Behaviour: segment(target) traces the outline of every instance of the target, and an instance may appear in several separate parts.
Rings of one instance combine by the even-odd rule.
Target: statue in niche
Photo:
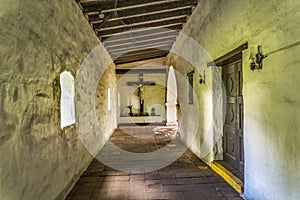
[[[133,116],[133,114],[132,109],[133,105],[128,105],[127,107],[129,110],[129,114],[128,112],[129,116]]]
[[[151,116],[156,116],[155,109],[153,106],[151,109]]]

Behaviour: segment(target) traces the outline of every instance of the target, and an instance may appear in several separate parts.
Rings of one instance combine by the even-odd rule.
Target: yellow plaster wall
[[[97,137],[96,143],[108,137],[114,127],[113,123],[105,124],[105,129],[101,134],[95,126],[95,118],[90,114],[96,107],[91,101],[95,95],[83,84],[93,79],[96,87],[100,78],[91,73],[82,73],[81,64],[94,47],[98,46],[98,71],[113,62],[101,44],[88,24],[76,2],[70,0],[38,1],[0,0],[0,124],[0,200],[11,200],[22,199],[26,200],[41,199],[45,200],[62,199],[67,193],[93,159],[90,153],[95,153],[95,149],[90,152],[86,149],[79,135],[78,129],[85,130],[82,134]],[[76,124],[63,129],[60,128],[60,94],[59,75],[65,70],[71,72],[75,78],[76,106]],[[99,92],[102,101],[107,101],[106,89],[110,86],[107,82],[114,80],[115,76],[114,65],[112,70],[105,74],[103,79],[107,84],[102,88],[104,92]],[[100,113],[103,117],[113,122],[113,114]],[[116,97],[112,92],[112,98]]]
[[[300,45],[269,55],[264,61],[264,68],[260,71],[251,71],[249,67],[249,50],[243,51],[243,66],[244,86],[243,90],[244,100],[244,118],[245,154],[245,195],[247,199],[260,200],[277,200],[288,199],[295,200],[300,198],[299,188],[300,170],[299,148],[300,144],[300,95],[299,91],[300,81],[299,76],[300,72],[299,63]],[[208,53],[211,59],[201,55],[199,51],[191,50],[179,40],[175,43],[182,47],[184,51],[188,51],[194,62],[194,67],[200,69],[200,74],[205,68],[207,77],[207,85],[196,85],[195,92],[200,103],[200,121],[196,139],[191,149],[199,155],[201,143],[208,121],[212,119],[213,133],[222,130],[221,123],[221,115],[216,115],[216,111],[222,108],[211,99],[210,91],[214,91],[214,71],[219,69],[212,68],[206,69],[207,61],[218,58],[246,42],[251,46],[262,45],[264,53],[266,53],[300,41],[300,19],[300,2],[296,0],[282,1],[272,0],[268,1],[250,0],[240,1],[236,0],[224,1],[216,1],[200,0],[199,4],[194,13],[184,27],[183,32],[198,42]],[[184,75],[186,63],[180,57],[170,54],[167,60]],[[191,122],[183,118],[181,128],[186,135]],[[215,152],[211,148],[211,153],[203,159],[208,163],[213,160]],[[182,91],[182,84],[177,87]]]

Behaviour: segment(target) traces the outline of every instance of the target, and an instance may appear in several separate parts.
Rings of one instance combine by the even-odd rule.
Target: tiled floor
[[[166,167],[148,173],[145,167],[143,172],[136,173],[129,170],[136,163],[128,162],[129,167],[125,167],[125,172],[116,170],[104,165],[96,159],[91,164],[85,173],[81,177],[67,197],[66,200],[91,200],[114,199],[119,200],[134,199],[138,200],[149,199],[169,199],[174,200],[178,199],[217,200],[234,200],[241,199],[238,193],[234,190],[220,177],[215,173],[199,159],[188,149],[180,158]],[[148,153],[166,147],[175,148],[181,144],[178,139],[174,136],[172,131],[168,131],[161,129],[160,134],[153,134],[153,126],[145,126],[143,127],[123,127],[115,131],[110,140],[115,145],[127,151],[138,153]],[[99,157],[111,153],[106,153],[100,152]],[[151,158],[151,163],[155,162],[155,158]],[[172,145],[171,141],[177,141]],[[109,155],[106,157],[115,157]]]

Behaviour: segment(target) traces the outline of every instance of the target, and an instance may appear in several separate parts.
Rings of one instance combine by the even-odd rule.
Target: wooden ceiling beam
[[[160,15],[160,16],[165,13],[167,13],[179,11],[192,9],[193,6],[185,6],[181,7],[178,7],[166,10],[162,10],[150,12],[140,13],[141,14],[132,15],[121,17],[110,18],[108,21],[114,21],[127,19],[143,17],[151,15]]]
[[[118,33],[112,33],[99,36],[101,40],[104,44],[108,42],[113,41],[121,40],[129,38],[135,38],[141,36],[145,36],[153,34],[158,34],[162,32],[169,31],[174,31],[178,32],[182,27],[183,23],[179,22],[181,23],[176,23],[158,26],[152,27],[142,28],[130,30],[124,32],[122,31]]]
[[[138,66],[142,67],[143,65],[150,64],[164,65],[163,66],[166,64],[166,57],[161,57],[159,58],[153,59],[149,59],[142,61],[137,62],[133,62],[126,64],[124,64],[116,65],[116,69],[131,69]]]
[[[177,30],[181,30],[184,25],[193,11],[193,9],[197,4],[199,0],[76,0],[94,31],[108,51],[112,58],[115,58],[115,63],[128,63],[141,60],[156,58],[166,57],[170,50],[179,33]]]
[[[158,19],[154,20],[145,21],[129,24],[120,25],[108,27],[100,28],[102,29],[97,29],[97,27],[95,27],[96,31],[106,31],[115,29],[126,28],[139,26],[143,25],[147,25],[162,22],[167,22],[173,20],[177,20],[184,19],[186,22],[188,15],[178,15],[180,16],[175,16],[171,17]]]
[[[169,40],[165,41],[161,41],[155,42],[148,44],[139,45],[131,47],[125,48],[118,48],[110,50],[107,51],[111,54],[112,54],[116,52],[123,52],[134,51],[136,49],[149,49],[153,47],[164,45],[168,45],[166,44],[172,45],[174,41],[175,40]]]
[[[89,22],[93,25],[102,24],[106,24],[103,27],[113,26],[113,23],[119,23],[119,24],[124,20],[129,20],[133,23],[158,19],[159,18],[164,18],[173,16],[177,16],[185,14],[186,15],[190,15],[192,12],[192,7],[194,6],[184,6],[182,7],[177,7],[169,9],[153,11],[151,10],[136,14],[124,16],[122,17],[111,15],[109,19],[108,19],[105,23],[103,19],[99,19],[97,15],[97,17],[91,17],[89,18]]]
[[[115,63],[115,64],[119,65],[117,64],[123,64],[133,62],[141,61],[149,59],[153,59],[167,56],[167,54],[163,55],[154,55],[147,57],[137,58],[124,61],[120,61],[116,60]]]
[[[166,35],[150,37],[147,38],[143,37],[142,39],[138,40],[134,40],[130,41],[126,40],[125,41],[124,43],[120,43],[112,45],[109,45],[105,44],[105,47],[109,50],[111,50],[115,48],[121,48],[132,47],[141,44],[146,44],[150,42],[156,42],[160,40],[164,40],[162,41],[169,40],[175,40],[177,35],[173,35],[173,34],[171,35]]]
[[[118,13],[126,12],[126,15],[131,15],[137,13],[144,12],[147,10],[153,11],[170,9],[176,7],[180,7],[190,5],[197,5],[197,0],[128,0],[123,1],[118,1],[117,7],[115,7],[115,1],[99,1],[83,2],[78,4],[82,5],[84,14],[89,15],[99,15],[99,13],[102,13],[106,15],[110,13],[115,13],[120,12]]]
[[[177,29],[181,28],[185,22],[185,19],[184,18],[178,19],[168,21],[158,22],[142,26],[130,27],[117,29],[105,31],[96,32],[98,33],[98,36],[109,35],[114,35],[130,31],[136,31],[145,32],[151,30],[153,27],[153,29],[158,28],[169,28],[173,27]]]
[[[115,64],[117,62],[128,62],[130,60],[135,60],[140,59],[141,61],[143,57],[144,60],[156,57],[165,57],[169,54],[168,53],[164,53],[162,52],[160,53],[145,54],[140,56],[136,56],[132,57],[134,56],[128,57],[122,57],[122,59],[114,59]]]
[[[164,38],[166,39],[160,38],[155,38],[155,40],[145,41],[134,43],[128,44],[130,45],[125,45],[113,47],[106,47],[107,51],[111,53],[116,51],[129,50],[141,47],[150,47],[154,45],[168,43],[173,44],[176,38],[174,37],[170,37],[168,38]]]
[[[179,32],[175,30],[165,29],[164,30],[160,30],[160,32],[151,32],[153,31],[146,32],[142,34],[133,34],[126,36],[125,34],[124,37],[115,37],[110,39],[103,42],[103,45],[107,47],[114,46],[116,46],[124,44],[132,43],[140,41],[148,40],[154,38],[170,36],[171,38],[171,36],[175,37],[178,36]]]
[[[108,9],[100,11],[102,12],[100,13],[109,13],[113,12],[118,11],[126,10],[139,8],[152,6],[156,6],[162,4],[169,4],[169,3],[181,1],[182,0],[162,0],[160,1],[156,1],[147,3],[143,3],[129,6],[125,6],[117,8]]]
[[[76,0],[77,2],[81,4],[88,3],[112,3],[116,1],[114,0]]]
[[[172,44],[160,44],[162,45],[158,45],[152,46],[148,48],[141,48],[133,49],[130,51],[121,51],[109,53],[113,59],[120,57],[126,54],[134,54],[136,52],[148,51],[156,49],[160,49],[158,50],[169,52],[172,46]]]
[[[142,55],[136,56],[121,57],[115,60],[118,61],[126,61],[134,59],[138,59],[150,57],[154,57],[154,56],[156,57],[162,55],[166,55],[169,53],[165,52],[159,52],[155,53],[147,53],[146,55],[146,53]]]
[[[171,20],[182,18],[186,21],[191,14],[191,10],[184,10],[180,11],[164,13],[160,15],[151,15],[143,17],[134,18],[125,20],[111,21],[109,22],[104,20],[100,23],[92,23],[93,28],[96,30],[100,31],[104,31],[113,29],[124,28],[140,26],[148,26],[148,24],[152,24],[157,22],[161,22]]]
[[[131,52],[126,53],[120,56],[119,57],[119,58],[123,57],[127,57],[141,55],[155,53],[162,52],[166,53],[164,52],[168,52],[169,51],[158,49],[143,49],[143,50]]]

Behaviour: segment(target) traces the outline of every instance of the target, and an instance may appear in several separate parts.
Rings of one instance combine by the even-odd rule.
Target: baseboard
[[[244,183],[237,177],[224,167],[219,163],[215,161],[211,163],[211,168],[218,174],[230,185],[239,193],[242,194],[244,191]]]

